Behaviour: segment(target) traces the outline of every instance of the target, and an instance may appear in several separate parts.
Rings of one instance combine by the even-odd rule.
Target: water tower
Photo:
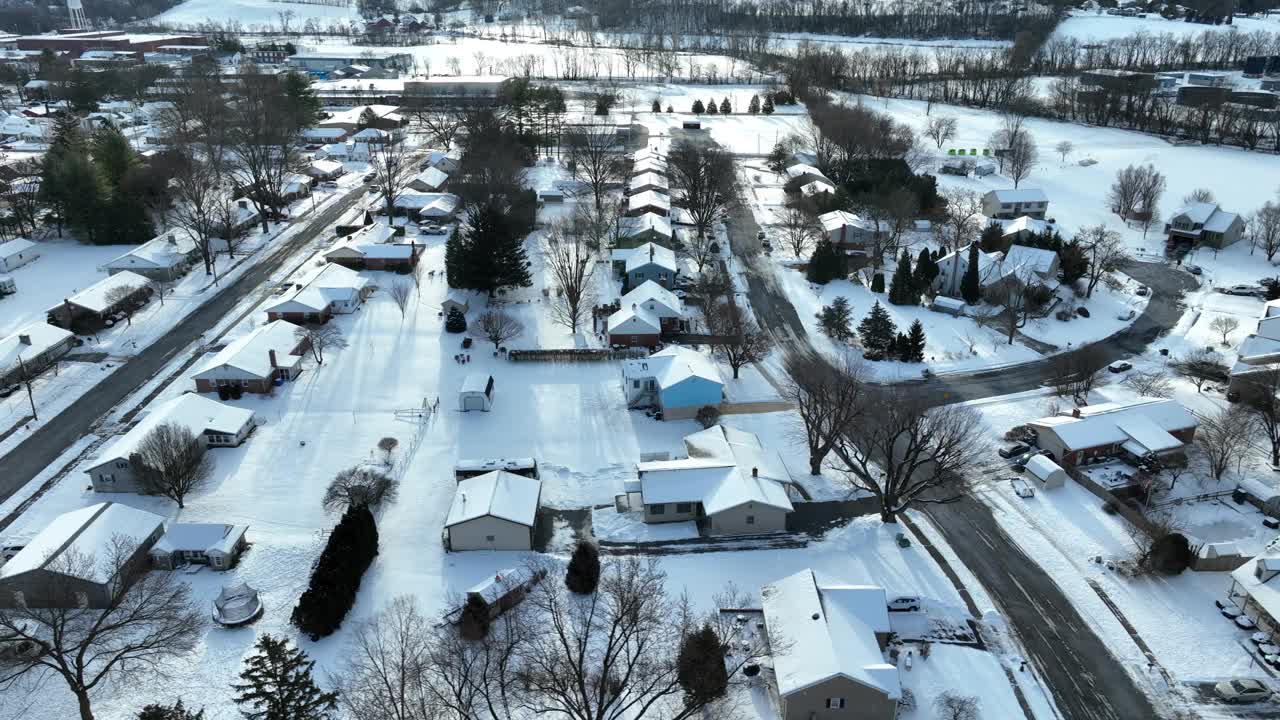
[[[66,3],[70,18],[70,27],[74,30],[84,30],[88,29],[88,23],[83,8],[82,0],[66,0]]]

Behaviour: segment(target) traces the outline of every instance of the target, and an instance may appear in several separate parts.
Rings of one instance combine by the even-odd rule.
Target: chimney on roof
[[[1081,414],[1080,409],[1077,407],[1072,409],[1072,417],[1076,418],[1080,418]]]
[[[654,259],[655,253],[655,247],[651,242],[649,245],[649,257],[651,261]]]
[[[19,340],[20,344],[27,345],[32,345],[31,338],[29,334],[19,334]]]
[[[753,467],[752,470],[752,477],[758,477],[758,467]]]
[[[270,365],[272,369],[278,368],[276,352],[273,348],[267,351],[269,356]]]

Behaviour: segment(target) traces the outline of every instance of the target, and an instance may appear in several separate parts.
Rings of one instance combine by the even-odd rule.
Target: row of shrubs
[[[363,575],[378,553],[378,532],[373,515],[366,506],[353,506],[346,511],[331,533],[327,544],[311,576],[309,585],[292,612],[291,623],[314,641],[331,634],[338,629],[353,605]]]

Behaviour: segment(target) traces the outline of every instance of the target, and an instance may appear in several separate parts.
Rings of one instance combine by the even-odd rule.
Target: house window
[[[826,698],[826,709],[841,709],[845,708],[845,698]]]
[[[642,279],[646,276],[644,272],[636,272],[635,274],[635,278],[638,279]]]
[[[487,542],[491,543],[495,541],[495,536],[493,535],[487,535],[486,538],[486,542]]]
[[[648,507],[649,513],[652,515],[658,515],[665,514],[665,504],[649,504]]]
[[[692,503],[676,503],[676,512],[679,513],[686,514],[692,512]]]
[[[747,515],[746,518],[746,524],[751,525],[755,524],[755,519],[754,515]]]
[[[632,344],[636,344],[640,341],[639,340],[638,336],[634,335],[630,336],[630,341]]]
[[[641,384],[639,380],[633,380],[633,389],[639,389]]]
[[[118,469],[126,469],[129,467],[129,463],[126,461],[117,460],[114,466]]]

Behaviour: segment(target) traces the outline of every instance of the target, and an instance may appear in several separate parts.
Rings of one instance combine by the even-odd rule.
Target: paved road
[[[118,405],[130,394],[156,376],[175,354],[197,341],[208,330],[225,317],[242,298],[258,289],[296,251],[333,225],[364,193],[364,186],[358,186],[345,197],[340,198],[312,218],[305,227],[236,280],[224,286],[211,298],[151,345],[119,366],[109,375],[3,457],[4,472],[0,474],[0,503],[5,500],[53,462],[78,439],[90,433],[99,420]]]
[[[1001,607],[1006,618],[1015,629],[1032,662],[1047,683],[1064,720],[1144,720],[1158,717],[1150,702],[1046,572],[1004,533],[986,505],[968,497],[953,503],[922,505],[958,556]]]

